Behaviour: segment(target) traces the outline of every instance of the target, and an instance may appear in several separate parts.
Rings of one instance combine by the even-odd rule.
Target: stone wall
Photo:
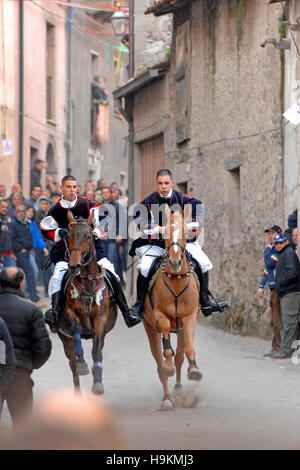
[[[175,124],[176,110],[175,54],[171,53],[170,94],[171,107],[166,146],[166,164],[176,172],[180,164],[188,168],[187,176],[188,192],[200,198],[205,205],[205,227],[204,250],[212,260],[214,268],[210,275],[212,291],[221,299],[230,301],[231,309],[224,316],[216,315],[209,321],[231,331],[246,334],[256,334],[266,338],[269,334],[269,309],[267,301],[258,301],[256,294],[263,271],[263,251],[266,244],[265,228],[274,223],[284,225],[283,208],[282,137],[280,129],[270,132],[266,131],[280,127],[282,120],[281,114],[282,64],[280,51],[271,44],[262,49],[261,44],[267,37],[279,37],[280,18],[282,11],[281,5],[268,6],[266,2],[259,0],[198,0],[192,4],[190,12],[191,28],[190,139],[180,146],[176,146]],[[185,12],[174,15],[174,38],[178,27],[190,16]]]
[[[158,18],[151,15],[145,15],[144,13],[148,6],[148,0],[140,0],[135,3],[135,73],[137,74],[146,68],[151,67],[167,60],[170,53],[170,47],[172,36],[172,16],[170,15],[162,16]]]

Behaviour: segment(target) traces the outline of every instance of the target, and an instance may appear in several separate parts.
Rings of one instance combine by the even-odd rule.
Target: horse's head
[[[168,264],[172,272],[176,273],[180,271],[183,259],[185,255],[186,237],[187,230],[186,221],[189,219],[191,211],[191,206],[189,205],[186,206],[184,212],[181,214],[179,211],[171,212],[169,207],[166,204],[165,214],[166,212],[167,221],[165,235],[165,240],[167,255]]]
[[[91,213],[88,219],[75,219],[71,211],[68,211],[69,230],[68,237],[68,245],[70,254],[69,263],[69,269],[72,275],[77,276],[80,272],[81,267],[89,263],[91,260],[93,253],[92,247],[94,246],[93,243],[92,229],[91,226],[93,222],[94,213]]]

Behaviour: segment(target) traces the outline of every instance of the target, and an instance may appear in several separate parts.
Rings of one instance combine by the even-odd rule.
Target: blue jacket
[[[259,288],[264,289],[264,288],[268,283],[270,289],[274,289],[275,287],[275,270],[278,259],[278,254],[274,245],[272,248],[268,247],[265,248],[264,255],[265,267],[264,272]]]
[[[29,225],[31,233],[33,240],[33,248],[37,248],[38,247],[42,250],[46,248],[47,248],[46,244],[42,237],[41,233],[36,223],[36,222],[31,220],[30,222],[29,220]]]
[[[8,228],[10,235],[12,244],[12,248],[15,254],[19,254],[23,248],[30,252],[33,248],[33,240],[29,226],[29,222],[23,223],[21,222],[14,216],[11,222],[8,226]]]

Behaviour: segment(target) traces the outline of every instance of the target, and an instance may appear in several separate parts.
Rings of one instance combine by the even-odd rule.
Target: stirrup
[[[58,321],[58,317],[52,309],[50,309],[46,311],[44,317],[45,322],[49,327],[52,333],[57,333],[59,325]]]
[[[124,316],[123,314],[124,318],[126,324],[129,328],[134,326],[138,324],[142,321],[142,317],[136,312],[131,309],[129,309],[127,313]]]

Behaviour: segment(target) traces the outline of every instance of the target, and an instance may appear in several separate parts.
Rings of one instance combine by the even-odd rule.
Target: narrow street
[[[186,378],[187,360],[183,367],[183,385],[189,404],[198,400],[197,406],[191,408],[177,407],[175,411],[163,412],[159,410],[162,393],[162,389],[156,373],[156,366],[150,352],[145,332],[142,325],[127,330],[120,314],[116,326],[107,336],[104,351],[104,398],[115,412],[125,439],[127,449],[169,449],[184,450],[209,449],[298,449],[300,445],[299,429],[300,413],[299,393],[300,367],[292,364],[291,360],[272,361],[263,357],[264,352],[269,351],[270,343],[261,339],[235,336],[206,326],[203,320],[198,324],[195,342],[198,365],[204,376],[200,383],[188,382]],[[52,354],[45,366],[32,374],[35,383],[34,396],[36,401],[50,390],[72,386],[72,376],[59,339],[56,335],[50,333],[53,346]],[[85,356],[88,364],[92,365],[91,354],[91,341],[84,341]],[[90,390],[92,383],[92,374],[81,378],[82,389]],[[6,406],[3,413],[4,424],[11,423]],[[170,380],[172,388],[175,380],[173,376]],[[177,338],[172,337],[174,348]]]

